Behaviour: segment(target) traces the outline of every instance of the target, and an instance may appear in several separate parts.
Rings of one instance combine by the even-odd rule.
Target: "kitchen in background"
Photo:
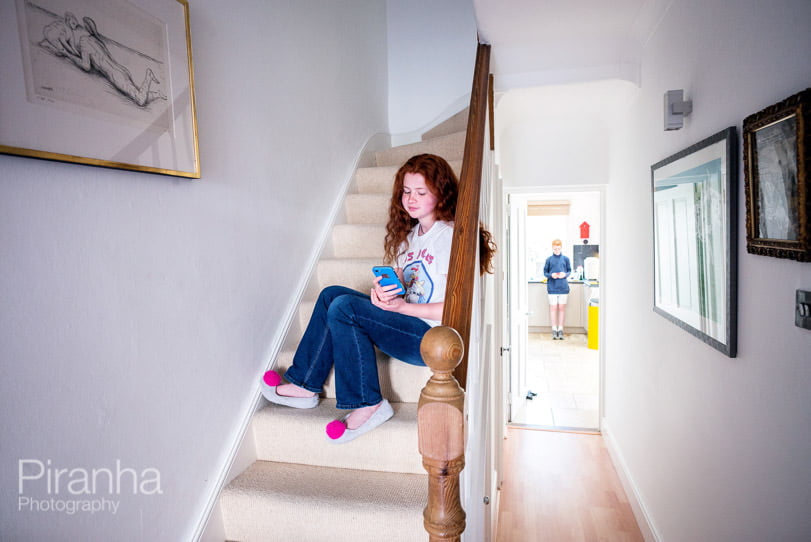
[[[601,192],[565,192],[532,195],[527,202],[526,234],[528,315],[528,348],[526,375],[530,391],[523,405],[513,417],[513,423],[549,427],[560,429],[599,430],[599,365],[598,342],[599,314],[600,224]],[[546,286],[543,269],[546,258],[552,254],[552,242],[555,238],[563,242],[563,254],[568,256],[572,264],[572,272],[565,324],[565,340],[552,341]]]

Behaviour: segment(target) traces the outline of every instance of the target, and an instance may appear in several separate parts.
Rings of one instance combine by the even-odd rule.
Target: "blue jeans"
[[[292,365],[284,375],[287,381],[316,393],[320,393],[330,370],[334,365],[337,402],[336,407],[342,409],[354,409],[378,404],[383,400],[379,384],[375,346],[388,355],[410,364],[425,366],[420,353],[420,344],[423,336],[430,328],[429,324],[418,318],[384,310],[374,306],[368,295],[342,286],[331,286],[324,289],[320,294],[306,330],[294,356]]]

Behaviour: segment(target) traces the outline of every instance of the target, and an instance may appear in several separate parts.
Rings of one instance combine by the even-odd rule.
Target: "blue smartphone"
[[[392,266],[375,266],[371,269],[376,277],[381,277],[380,286],[395,285],[399,286],[399,291],[392,292],[400,295],[405,293],[405,289],[400,281],[398,275]]]

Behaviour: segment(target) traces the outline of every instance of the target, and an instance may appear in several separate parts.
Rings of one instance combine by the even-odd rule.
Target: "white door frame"
[[[555,193],[596,192],[600,193],[600,268],[599,273],[601,284],[605,276],[606,259],[609,253],[607,245],[606,218],[606,185],[566,185],[544,186],[502,187],[502,199],[505,210],[509,210],[511,200],[513,196],[528,198],[533,195],[546,195]],[[605,362],[606,343],[605,338],[605,320],[606,310],[605,289],[600,287],[599,359],[599,423],[601,429],[604,410]],[[505,379],[511,379],[513,374],[519,374],[525,367],[512,368],[512,363],[521,363],[520,359],[526,360],[526,356],[516,355],[515,347],[510,344],[510,329],[505,329],[501,344],[511,346],[510,356],[505,358],[505,368],[504,375]],[[513,246],[504,251],[504,279],[507,292],[515,287],[509,283],[516,278],[505,255],[515,252]],[[509,321],[508,308],[506,302],[501,308],[503,321]],[[513,412],[509,409],[510,399],[509,394],[504,400],[509,412],[507,422],[512,421]],[[509,242],[514,243],[516,239],[526,238],[518,235],[511,231]],[[514,383],[509,382],[510,388]]]

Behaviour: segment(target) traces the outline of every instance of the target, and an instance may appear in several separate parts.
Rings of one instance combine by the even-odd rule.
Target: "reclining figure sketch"
[[[77,16],[67,11],[63,17],[43,27],[43,39],[39,42],[40,46],[57,56],[66,58],[85,72],[101,75],[118,91],[140,107],[144,107],[152,101],[167,99],[166,95],[152,87],[161,84],[151,68],[146,68],[144,77],[140,85],[136,84],[129,69],[114,59],[106,43],[107,39],[99,31],[95,22],[91,17],[84,16],[80,25]]]

